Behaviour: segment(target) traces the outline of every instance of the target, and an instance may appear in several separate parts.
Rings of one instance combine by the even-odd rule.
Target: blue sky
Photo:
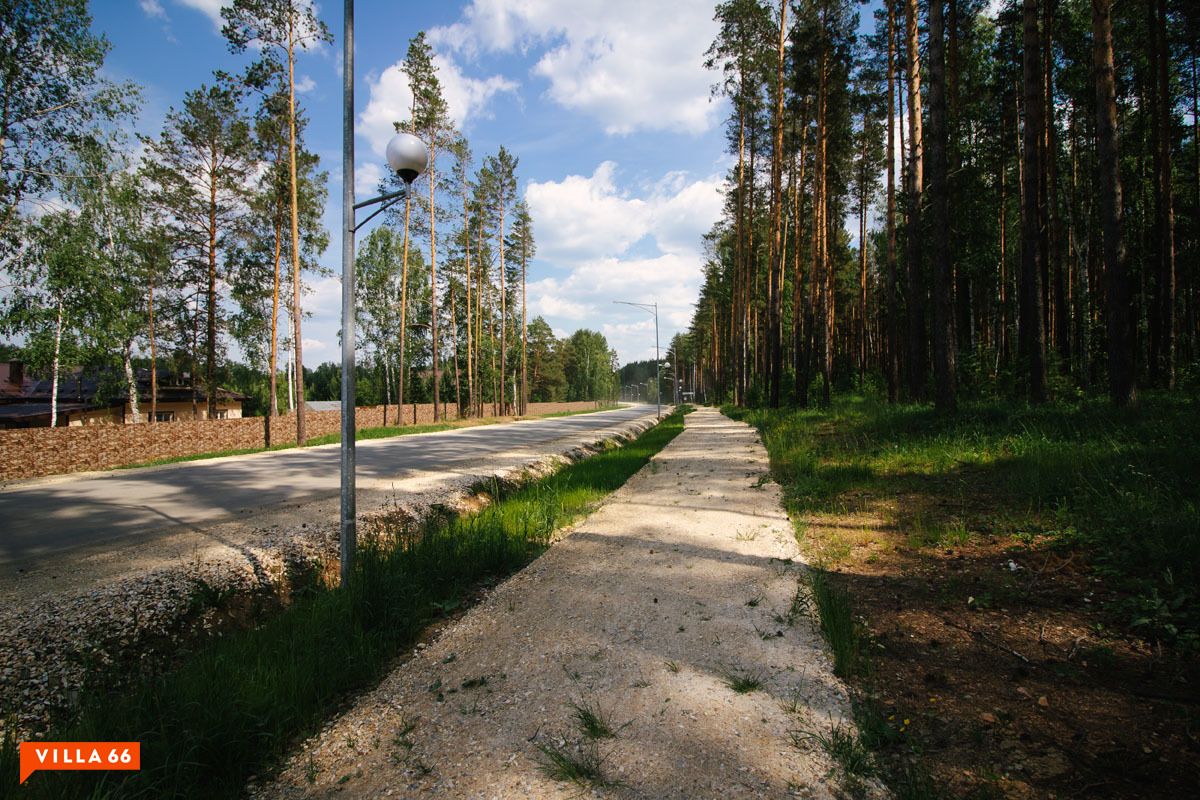
[[[716,34],[712,0],[473,0],[469,2],[359,1],[356,5],[356,197],[371,196],[384,167],[383,148],[408,105],[408,89],[399,68],[411,36],[424,29],[434,48],[451,115],[469,139],[477,162],[503,145],[518,157],[519,191],[530,205],[539,252],[529,273],[530,316],[542,315],[561,336],[585,326],[603,332],[623,362],[654,357],[653,318],[613,300],[659,303],[662,347],[689,322],[702,277],[702,236],[721,215],[720,177],[729,167],[721,130],[728,106],[709,96],[717,75],[704,69],[702,55]],[[229,54],[219,30],[220,0],[93,0],[94,27],[107,35],[113,46],[105,67],[111,77],[143,85],[146,98],[137,130],[157,136],[166,112],[219,68],[235,73],[244,61]],[[336,37],[333,44],[301,56],[297,72],[309,118],[308,144],[329,174],[329,201],[324,221],[333,241],[322,260],[335,276],[316,280],[305,305],[314,315],[304,323],[304,355],[308,367],[339,358],[341,173],[342,2],[318,3],[318,13]]]

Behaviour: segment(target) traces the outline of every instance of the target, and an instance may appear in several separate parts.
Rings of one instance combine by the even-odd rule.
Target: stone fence
[[[260,448],[266,445],[268,417],[250,417],[238,419],[198,420],[132,425],[113,424],[67,427],[0,430],[0,482],[75,472],[103,470],[201,454]],[[306,415],[307,438],[312,439],[340,432],[341,411],[309,411]],[[272,445],[296,442],[296,419],[293,413],[275,418],[270,424]],[[529,403],[528,416],[565,411],[582,411],[596,408],[596,403],[588,401],[572,403]],[[359,429],[384,425],[384,406],[356,408],[356,424]],[[419,404],[415,413],[417,424],[428,424],[433,422],[433,404]],[[414,405],[403,406],[403,424],[413,425]],[[397,406],[391,404],[385,412],[388,425],[396,425]],[[453,403],[446,405],[448,419],[454,420],[458,414]]]

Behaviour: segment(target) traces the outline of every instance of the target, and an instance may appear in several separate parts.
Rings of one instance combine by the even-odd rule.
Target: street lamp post
[[[634,306],[653,314],[655,322],[656,366],[656,385],[657,416],[661,419],[661,400],[660,391],[657,391],[657,387],[661,379],[661,370],[659,348],[657,303],[649,304],[638,303],[626,301],[612,301],[616,304],[622,304]]]
[[[422,141],[409,134],[398,134],[387,144],[386,157],[389,167],[405,182],[402,189],[357,203],[354,194],[354,133],[353,0],[344,0],[343,169],[342,294],[341,327],[342,359],[341,404],[340,573],[343,588],[352,582],[356,547],[355,445],[356,420],[355,353],[355,232],[387,208],[408,195],[412,182],[425,170],[428,162],[428,150]],[[356,210],[375,204],[383,204],[360,223],[356,223]]]

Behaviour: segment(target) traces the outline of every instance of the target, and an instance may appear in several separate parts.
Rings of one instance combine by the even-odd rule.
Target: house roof
[[[19,387],[9,379],[13,364],[0,364],[0,404],[43,402],[49,404],[53,389],[52,380],[32,378],[26,374]],[[81,368],[75,368],[70,374],[60,377],[58,387],[58,397],[60,408],[67,402],[91,401],[99,392],[101,372],[94,370],[86,375]],[[168,369],[158,368],[157,373],[157,401],[162,402],[191,402],[194,389],[189,385],[181,385],[177,375]],[[144,402],[148,402],[150,393],[150,369],[143,368],[136,371],[139,398]],[[232,390],[218,387],[217,392],[218,399],[226,401],[245,401],[248,396]],[[127,398],[125,384],[122,379],[114,388],[113,402],[124,402]],[[197,401],[207,401],[208,396],[203,386],[196,386],[195,393]]]
[[[0,422],[16,422],[44,417],[48,418],[51,413],[51,402],[34,402],[32,403],[14,403],[0,404]],[[58,405],[58,413],[63,414],[92,410],[101,407],[95,404],[83,403],[60,403]]]
[[[37,380],[28,375],[19,361],[0,363],[0,402],[9,399],[23,398],[28,395],[37,384]],[[21,381],[14,383],[12,379],[15,373],[21,373]]]

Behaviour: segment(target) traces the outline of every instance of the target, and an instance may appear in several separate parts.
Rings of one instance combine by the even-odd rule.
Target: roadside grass
[[[575,411],[555,412],[539,415],[535,417],[525,417],[522,419],[527,419],[540,418],[538,419],[551,418],[566,417],[618,409],[622,407],[620,404],[609,404],[596,407],[598,408]]]
[[[858,734],[842,729],[826,739],[798,731],[797,743],[818,744],[834,755],[849,776],[861,762],[860,749],[874,753],[874,769],[898,798],[1034,796],[1049,797],[1068,789],[1112,780],[1092,749],[1069,759],[1077,772],[1037,774],[1005,754],[1025,740],[1035,752],[1075,753],[1054,738],[1057,730],[1042,712],[1047,702],[1068,707],[1091,695],[1091,704],[1071,707],[1068,725],[1108,742],[1111,720],[1146,717],[1113,749],[1117,771],[1150,741],[1179,740],[1146,770],[1164,776],[1156,788],[1186,785],[1194,770],[1182,767],[1167,773],[1157,761],[1172,761],[1189,748],[1177,729],[1195,715],[1173,700],[1200,648],[1200,422],[1194,400],[1150,394],[1136,410],[1116,410],[1100,399],[1036,407],[998,402],[964,404],[958,415],[943,417],[916,405],[889,406],[871,397],[844,397],[825,410],[722,410],[759,428],[800,540],[812,562],[796,612],[812,615],[829,641],[837,673],[853,683]],[[1008,699],[1014,681],[1045,694],[1031,712]],[[1040,635],[1058,622],[1078,638],[1061,648]],[[1151,713],[1146,697],[1164,699]],[[1066,592],[1070,610],[1054,605]]]
[[[287,608],[250,629],[228,631],[201,644],[178,669],[132,682],[108,675],[83,699],[77,719],[51,730],[47,741],[141,741],[143,768],[137,773],[37,772],[18,790],[15,770],[0,775],[0,794],[34,798],[214,798],[239,796],[250,775],[270,775],[296,741],[317,731],[323,721],[352,692],[373,683],[430,622],[459,605],[472,589],[519,569],[547,548],[555,529],[591,511],[604,496],[620,486],[683,429],[683,409],[629,443],[573,464],[542,480],[504,493],[477,515],[429,520],[417,527],[387,518],[360,537],[355,582],[347,588],[329,588],[326,581],[316,581]],[[5,741],[0,764],[15,759],[15,742]]]
[[[356,441],[390,438],[397,436],[439,432],[461,428],[498,424],[512,419],[504,417],[473,417],[448,422],[420,425],[392,425],[358,429],[355,436]],[[180,463],[217,458],[296,449],[296,443],[285,443],[270,447],[252,448],[220,451],[169,458],[120,466],[113,469],[131,469]],[[578,411],[556,412],[521,418],[526,419],[544,419],[588,414],[617,409],[619,405],[607,405],[596,408]],[[309,438],[306,446],[311,447],[341,443],[341,433],[334,433],[323,436]]]

